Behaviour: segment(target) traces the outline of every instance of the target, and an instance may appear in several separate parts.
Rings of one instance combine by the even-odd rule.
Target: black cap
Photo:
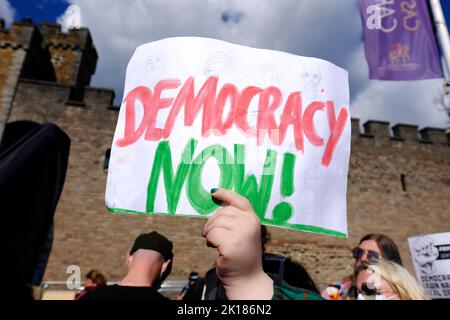
[[[173,255],[172,250],[173,246],[172,242],[162,235],[155,231],[148,233],[139,235],[136,239],[130,251],[130,256],[136,251],[140,249],[153,250],[159,252],[163,257],[165,261],[170,260],[168,259],[173,259]]]
[[[191,280],[191,281],[199,279],[199,274],[196,272],[191,272],[189,275],[189,280]]]

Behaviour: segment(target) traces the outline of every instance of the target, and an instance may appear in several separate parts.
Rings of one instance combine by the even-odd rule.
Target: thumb
[[[230,190],[218,188],[212,188],[211,191],[212,196],[214,199],[224,203],[227,205],[232,206],[238,209],[245,211],[249,211],[254,212],[254,211],[248,199]]]

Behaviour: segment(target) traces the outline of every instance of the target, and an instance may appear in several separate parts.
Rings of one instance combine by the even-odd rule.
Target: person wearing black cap
[[[188,278],[188,282],[183,288],[179,295],[177,296],[177,300],[189,301],[192,300],[202,300],[202,298],[204,282],[197,272],[191,272]]]
[[[128,258],[128,271],[125,277],[115,285],[108,286],[104,287],[85,295],[81,300],[165,300],[166,298],[157,292],[160,285],[167,277],[171,271],[173,256],[172,250],[173,246],[172,242],[154,230],[153,232],[139,235],[136,239],[130,251]]]

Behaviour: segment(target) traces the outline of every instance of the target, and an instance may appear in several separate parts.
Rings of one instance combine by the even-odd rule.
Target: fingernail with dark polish
[[[213,196],[211,197],[213,202],[217,205],[223,207],[227,206],[226,205],[226,203],[220,200],[218,200]]]
[[[218,188],[212,188],[210,192],[211,192],[212,196],[211,195],[212,200],[215,204],[219,206],[224,207],[226,206],[226,203],[220,200],[218,200],[214,197],[214,193],[218,191]]]

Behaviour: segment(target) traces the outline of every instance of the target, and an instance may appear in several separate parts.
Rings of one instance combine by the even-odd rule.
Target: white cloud
[[[73,28],[78,29],[80,28],[82,24],[81,18],[81,10],[79,6],[75,5],[70,5],[66,10],[64,14],[57,18],[57,22],[62,25],[62,30],[66,32],[68,29],[72,29]]]
[[[380,81],[371,81],[368,87],[357,96],[353,101],[351,113],[352,117],[359,118],[364,120],[373,119],[391,122],[391,124],[401,123],[406,124],[417,124],[421,127],[431,126],[432,127],[444,127],[449,124],[447,115],[436,106],[435,101],[442,91],[442,80],[435,80],[409,81],[397,81],[388,83]]]
[[[14,8],[11,5],[7,0],[0,0],[0,18],[5,20],[6,24],[8,25],[12,23],[14,18],[15,12]]]
[[[81,9],[81,17],[83,25],[90,28],[99,54],[99,61],[96,74],[93,79],[93,85],[114,88],[119,100],[122,96],[126,66],[135,48],[140,44],[172,36],[199,36],[215,38],[249,46],[285,51],[295,54],[323,58],[349,70],[352,99],[352,116],[361,118],[361,122],[371,119],[416,124],[423,126],[433,126],[442,127],[446,125],[447,117],[444,113],[438,111],[433,102],[440,86],[440,81],[392,82],[372,81],[368,80],[368,69],[363,50],[361,21],[357,1],[313,0],[249,0],[243,1],[221,0],[135,0],[131,1],[113,0],[70,0],[70,4],[77,4]]]

